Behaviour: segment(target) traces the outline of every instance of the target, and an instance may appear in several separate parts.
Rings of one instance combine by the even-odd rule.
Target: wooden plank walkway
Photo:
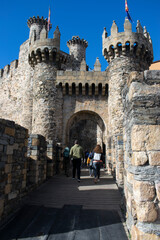
[[[90,178],[87,169],[82,169],[82,175],[80,184],[75,178],[74,180],[70,177],[66,177],[63,175],[58,175],[46,182],[35,191],[29,194],[25,201],[24,207],[19,211],[15,217],[5,228],[0,231],[0,239],[3,240],[19,239],[36,240],[117,240],[119,239],[124,240],[128,239],[119,215],[120,196],[116,185],[112,177],[107,175],[104,171],[101,171],[101,180],[96,185],[93,181],[93,178]]]

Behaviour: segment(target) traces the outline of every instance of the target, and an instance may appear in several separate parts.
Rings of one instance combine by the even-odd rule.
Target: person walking
[[[63,152],[63,159],[65,174],[68,178],[69,176],[69,172],[70,158],[69,157],[70,151],[69,147],[66,146]]]
[[[91,178],[93,175],[93,154],[91,151],[88,156],[87,163],[88,168],[89,166],[89,174]]]
[[[97,183],[97,181],[100,181],[100,169],[102,162],[103,164],[102,157],[102,150],[100,145],[99,144],[94,148],[93,153],[93,162],[94,178],[94,182]]]
[[[72,161],[72,178],[75,179],[76,172],[77,170],[77,179],[79,183],[80,181],[80,172],[81,164],[81,160],[84,159],[84,153],[83,149],[79,144],[78,140],[75,140],[75,143],[73,147],[71,148],[70,153],[70,157]]]

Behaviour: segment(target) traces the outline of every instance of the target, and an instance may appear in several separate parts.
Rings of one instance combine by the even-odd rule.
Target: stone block
[[[39,154],[39,150],[31,150],[31,159],[32,157],[33,156],[38,156]]]
[[[160,151],[155,151],[153,152],[154,151],[148,153],[149,157],[149,164],[153,166],[158,166],[159,165],[160,167]]]
[[[12,170],[12,164],[5,164],[5,173],[10,173]]]
[[[157,220],[158,214],[154,203],[152,202],[139,202],[137,203],[136,201],[136,203],[137,219],[141,222],[155,222]]]
[[[28,165],[27,161],[25,162],[24,163],[24,169],[27,169]]]
[[[12,155],[8,155],[7,158],[7,163],[12,163],[13,161],[13,156]]]
[[[0,152],[3,152],[3,145],[0,145]]]
[[[33,138],[32,141],[32,145],[34,146],[38,146],[40,143],[39,139],[35,138]]]
[[[28,144],[28,139],[25,139],[25,145],[27,148]]]
[[[159,139],[160,133],[160,125],[135,125],[132,127],[131,136],[131,142],[132,150],[135,151],[150,151],[159,150],[160,148],[160,143]]]
[[[8,194],[8,200],[11,200],[17,197],[18,196],[18,192],[16,191],[14,192],[12,192]]]
[[[158,211],[158,219],[156,220],[160,221],[160,202],[159,202],[157,207]]]
[[[136,166],[140,166],[146,164],[146,163],[148,160],[146,153],[147,152],[141,151],[143,152],[133,152],[131,161],[132,165]]]
[[[13,128],[6,127],[5,130],[5,134],[11,136],[15,136],[15,129]]]
[[[11,184],[7,184],[6,186],[5,184],[5,194],[9,194],[11,191],[12,184],[11,186]]]
[[[0,198],[0,219],[2,215],[4,210],[4,199]]]
[[[134,199],[132,199],[131,206],[131,213],[134,220],[137,220],[137,216],[136,205],[136,201],[135,203]]]
[[[23,190],[26,186],[26,180],[22,181],[22,188]]]
[[[38,161],[39,156],[30,156],[31,158],[32,159],[36,161],[37,159]]]
[[[152,201],[155,197],[155,189],[154,185],[150,184],[152,183],[142,181],[138,181],[134,180],[133,185],[133,195],[136,202],[139,201],[139,202],[146,201]]]
[[[8,155],[12,155],[13,153],[13,151],[14,147],[9,145],[8,144],[6,154]]]
[[[156,191],[158,200],[160,201],[160,182],[156,182],[155,186],[156,184]]]
[[[27,169],[23,169],[22,172],[22,174],[26,175],[27,171]]]
[[[131,212],[132,202],[132,196],[130,192],[128,190],[127,195],[127,200],[126,198],[127,202],[127,206],[129,211]]]
[[[133,184],[134,179],[134,175],[131,173],[127,172],[127,182],[128,182],[132,184]]]
[[[18,150],[20,144],[16,143],[13,145],[13,146],[15,150]]]
[[[131,240],[160,240],[160,237],[154,234],[145,233],[139,230],[136,226],[132,226],[131,231]]]
[[[7,182],[9,185],[12,181],[12,174],[10,172],[7,176]]]

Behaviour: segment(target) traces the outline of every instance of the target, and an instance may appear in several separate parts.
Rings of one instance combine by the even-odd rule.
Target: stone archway
[[[85,111],[80,111],[72,115],[70,119],[68,121],[66,131],[66,142],[69,147],[71,147],[74,143],[75,139],[79,140],[81,146],[83,147],[84,151],[88,150],[89,151],[93,150],[93,149],[97,143],[101,145],[103,147],[105,144],[105,125],[101,117],[96,113],[91,111]]]

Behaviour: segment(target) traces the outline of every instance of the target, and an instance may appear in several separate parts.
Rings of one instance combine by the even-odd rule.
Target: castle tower
[[[74,58],[80,62],[82,61],[83,58],[85,61],[86,57],[86,49],[88,46],[88,42],[86,40],[78,38],[80,37],[78,36],[73,36],[72,39],[67,42],[67,45],[69,49],[69,54],[74,56]]]
[[[124,24],[124,32],[118,32],[118,28],[114,20],[111,29],[111,35],[107,37],[107,33],[105,28],[102,36],[103,48],[103,54],[105,58],[109,63],[109,67],[107,68],[109,80],[109,93],[108,104],[109,126],[109,131],[110,139],[112,139],[112,145],[114,149],[112,152],[113,162],[116,162],[116,175],[117,181],[119,185],[123,185],[123,161],[119,161],[118,154],[118,145],[119,139],[123,140],[123,114],[122,91],[124,86],[127,79],[129,73],[133,71],[143,71],[148,69],[153,60],[153,56],[152,43],[149,34],[144,27],[144,32],[139,20],[137,23],[137,31],[132,33],[132,25],[126,17]]]
[[[60,32],[58,26],[55,31],[53,40],[48,38],[47,29],[47,21],[42,18],[36,17],[38,18],[33,17],[28,20],[28,25],[30,28],[30,34],[31,42],[30,40],[28,59],[29,63],[33,69],[33,98],[32,121],[32,134],[40,134],[44,136],[48,139],[53,140],[60,141],[61,131],[62,127],[61,120],[58,116],[62,116],[62,105],[61,94],[57,94],[57,89],[55,85],[56,77],[57,70],[59,70],[62,62],[66,60],[67,55],[60,51]],[[34,33],[34,39],[32,36]]]
[[[42,18],[44,17],[40,18],[39,17],[38,15],[37,17],[37,19],[34,15],[33,18],[28,19],[27,24],[30,29],[30,33],[29,36],[30,42],[33,37],[34,41],[40,39],[40,34],[43,28],[47,31],[47,23],[48,25],[47,19]]]

